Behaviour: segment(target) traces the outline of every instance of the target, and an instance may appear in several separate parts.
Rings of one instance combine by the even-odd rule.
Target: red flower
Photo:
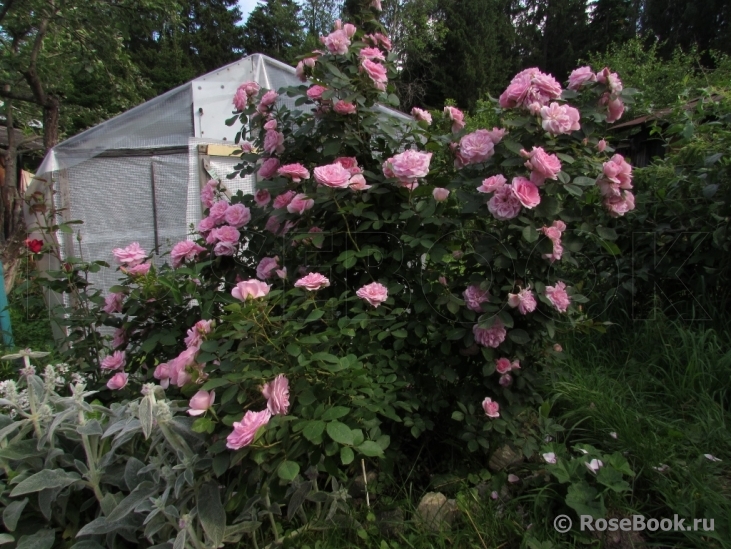
[[[35,239],[25,239],[24,243],[31,253],[40,253],[43,246],[43,241]]]

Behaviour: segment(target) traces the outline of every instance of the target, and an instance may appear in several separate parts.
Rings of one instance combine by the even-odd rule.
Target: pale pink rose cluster
[[[385,91],[388,80],[386,67],[379,63],[370,59],[363,59],[361,62],[361,72],[365,72],[374,84],[374,87],[380,91]]]
[[[251,213],[248,207],[241,204],[231,204],[226,200],[219,200],[210,207],[208,215],[199,222],[197,230],[205,239],[207,244],[214,246],[213,254],[217,256],[234,256],[240,236],[240,229],[249,223],[251,219]],[[188,244],[180,243],[180,248],[176,253],[188,252],[193,253],[194,249],[188,249]]]
[[[158,364],[153,373],[153,377],[159,380],[161,387],[166,388],[171,384],[178,387],[182,387],[193,380],[193,373],[197,374],[197,382],[202,382],[208,377],[203,371],[205,364],[201,364],[197,363],[196,358],[200,348],[199,344],[188,347],[175,358],[165,363]]]
[[[481,313],[483,312],[481,304],[490,300],[490,295],[487,289],[483,290],[479,285],[474,284],[469,286],[464,290],[463,295],[466,307],[470,310]]]
[[[503,221],[515,218],[519,215],[522,208],[522,204],[514,192],[512,185],[504,184],[496,189],[487,204],[489,212],[498,220]]]
[[[125,352],[121,351],[116,351],[103,359],[100,366],[103,369],[114,370],[118,370],[123,369],[126,363],[126,359]]]
[[[272,108],[276,102],[278,98],[277,92],[273,90],[268,90],[262,97],[257,108],[257,112],[264,117],[268,117]]]
[[[377,32],[372,34],[366,35],[363,37],[363,41],[368,44],[374,47],[379,47],[391,52],[392,44],[390,39],[382,33]]]
[[[500,417],[499,411],[500,407],[498,402],[494,401],[489,397],[486,397],[482,403],[482,407],[487,417],[494,419]]]
[[[171,263],[173,268],[177,268],[181,266],[184,261],[195,261],[201,253],[206,252],[205,248],[190,240],[184,240],[174,245],[171,251]]]
[[[312,272],[294,282],[294,287],[303,288],[308,291],[316,291],[330,286],[330,280],[321,274]]]
[[[317,55],[308,57],[298,62],[297,66],[296,64],[295,74],[300,81],[303,82],[307,81],[306,68],[313,69],[319,55],[318,53]]]
[[[529,314],[534,311],[537,305],[536,299],[533,293],[530,289],[530,286],[519,290],[518,294],[508,293],[508,305],[513,308],[517,307],[519,312],[523,315]]]
[[[272,155],[276,154],[280,155],[285,151],[284,142],[284,134],[274,129],[267,129],[265,135],[263,149],[267,154]]]
[[[242,301],[246,301],[248,298],[257,299],[264,297],[269,293],[271,286],[257,279],[250,279],[250,280],[238,282],[236,286],[232,290],[231,294],[235,298]]]
[[[102,310],[109,314],[117,313],[121,313],[123,304],[124,294],[120,293],[109,293],[105,298],[105,304]]]
[[[451,129],[453,133],[456,133],[463,129],[465,125],[463,112],[455,107],[449,106],[445,106],[443,111],[446,118],[452,122],[452,125]]]
[[[320,41],[328,50],[331,54],[344,55],[348,53],[348,49],[351,43],[351,39],[357,30],[355,26],[349,23],[344,25],[342,23],[338,18],[335,23],[335,30],[327,36],[321,36]]]
[[[427,125],[431,125],[432,121],[432,116],[428,111],[421,109],[417,107],[413,107],[411,111],[411,115],[413,116],[416,121],[423,121],[427,123]]]
[[[562,167],[560,161],[556,155],[547,153],[543,148],[534,146],[530,152],[523,150],[520,151],[521,156],[527,159],[525,166],[531,171],[530,178],[531,182],[538,186],[543,185],[546,179],[557,180]]]
[[[351,177],[348,182],[348,188],[352,191],[363,191],[372,187],[368,185],[362,173],[362,168],[358,166],[357,158],[353,157],[340,157],[335,160],[335,162],[340,164],[349,172]]]
[[[377,282],[373,282],[360,288],[356,293],[358,297],[365,300],[372,306],[376,308],[382,303],[386,301],[388,297],[388,290],[384,285]]]
[[[384,175],[388,178],[395,178],[399,180],[399,185],[412,190],[418,186],[418,179],[425,178],[428,174],[432,153],[425,153],[417,150],[409,149],[392,157],[384,162],[382,167]]]
[[[465,166],[484,162],[494,155],[494,148],[502,139],[506,132],[498,127],[491,130],[481,129],[466,135],[461,138],[457,147],[453,147],[455,151],[455,168],[460,169]]]
[[[216,198],[216,194],[218,189],[219,182],[214,179],[209,180],[201,191],[200,198],[202,203],[206,208],[210,208],[214,203]]]
[[[214,325],[214,320],[200,320],[192,327],[188,329],[186,337],[184,341],[187,347],[200,347],[206,335],[210,333]]]
[[[551,100],[560,98],[562,91],[561,85],[553,76],[543,73],[537,68],[529,68],[522,71],[515,76],[507,88],[499,98],[499,105],[504,108],[513,108],[520,107],[528,109],[532,114],[537,114],[541,108]]]
[[[603,163],[603,174],[597,180],[597,184],[604,199],[603,203],[613,217],[622,216],[635,208],[635,199],[632,191],[632,167],[621,154],[615,154],[608,162]]]
[[[478,344],[487,347],[497,348],[505,339],[507,334],[506,330],[502,322],[499,318],[494,321],[492,326],[488,328],[483,328],[476,324],[473,327],[473,332],[475,340]]]
[[[280,166],[280,161],[276,158],[267,158],[263,160],[257,173],[258,176],[263,179],[270,179],[276,175]]]
[[[599,100],[599,105],[606,107],[607,113],[607,122],[612,123],[618,120],[623,115],[625,107],[620,95],[623,89],[623,85],[617,73],[613,72],[607,67],[594,74],[590,66],[585,66],[576,69],[569,75],[569,89],[578,91],[583,87],[591,83],[597,82],[604,85],[607,90],[601,96]]]
[[[580,114],[577,109],[568,105],[562,105],[553,101],[550,105],[541,107],[540,114],[542,121],[542,126],[545,131],[553,135],[567,134],[580,129]]]
[[[541,201],[538,187],[527,178],[520,176],[514,178],[509,186],[503,175],[499,174],[484,180],[477,190],[482,193],[494,193],[487,204],[489,212],[498,220],[508,220],[517,217],[523,207],[530,209],[535,208]]]
[[[508,359],[503,357],[496,360],[495,365],[496,371],[499,375],[500,373],[499,384],[504,387],[509,387],[512,383],[513,379],[509,372],[520,369],[520,363],[518,359],[511,361]]]
[[[546,296],[556,309],[560,312],[566,312],[571,302],[570,298],[566,290],[566,286],[564,282],[558,281],[555,286],[546,286],[545,291]]]
[[[142,248],[138,242],[134,242],[124,248],[115,248],[111,251],[117,262],[122,266],[127,268],[134,267],[141,264],[147,256],[147,252]]]
[[[256,435],[257,430],[268,423],[272,415],[286,415],[290,406],[289,397],[289,382],[285,376],[280,374],[272,381],[265,384],[262,388],[262,394],[267,400],[267,408],[258,412],[247,411],[240,422],[233,422],[233,430],[227,437],[226,445],[229,449],[238,450],[252,443]]]
[[[253,104],[253,100],[259,92],[260,88],[258,83],[251,81],[242,84],[238,87],[233,99],[233,103],[237,111],[242,111],[246,108],[248,104]]]
[[[368,47],[361,49],[358,55],[360,59],[366,59],[382,61],[386,60],[385,56],[379,48],[375,47]]]
[[[553,247],[552,253],[543,255],[544,258],[549,260],[552,263],[561,259],[563,251],[561,240],[562,234],[566,230],[566,225],[562,220],[557,220],[549,227],[545,226],[541,228],[542,233],[552,241]]]

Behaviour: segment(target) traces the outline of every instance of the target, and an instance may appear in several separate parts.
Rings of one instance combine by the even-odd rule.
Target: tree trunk
[[[58,143],[59,124],[60,104],[59,99],[54,95],[48,94],[43,108],[44,146],[46,153]]]
[[[14,221],[13,207],[17,194],[18,180],[17,157],[17,146],[14,129],[13,106],[13,101],[9,99],[5,101],[5,109],[7,130],[8,144],[5,160],[5,177],[4,184],[2,188],[2,223],[0,227],[2,230],[2,241],[5,242],[14,232],[13,219]]]

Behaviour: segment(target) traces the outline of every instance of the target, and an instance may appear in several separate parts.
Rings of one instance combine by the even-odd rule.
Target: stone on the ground
[[[524,458],[522,453],[516,451],[508,445],[504,445],[493,453],[489,461],[488,465],[491,470],[495,472],[501,471],[509,467],[522,463]]]
[[[415,516],[416,520],[429,530],[436,531],[450,528],[459,513],[456,500],[447,498],[444,494],[437,492],[429,492],[423,496],[417,508]]]

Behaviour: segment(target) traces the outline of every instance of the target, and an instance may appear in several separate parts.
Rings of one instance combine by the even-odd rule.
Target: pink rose
[[[508,303],[510,307],[515,308],[517,307],[519,312],[524,315],[525,315],[534,311],[537,305],[535,297],[531,290],[528,288],[522,288],[517,294],[509,293],[508,296]]]
[[[298,183],[302,181],[310,178],[310,172],[302,165],[298,163],[282,165],[278,170],[278,175],[291,178],[294,183]]]
[[[280,132],[275,131],[277,130],[267,130],[265,135],[264,144],[264,151],[269,154],[282,154],[285,149],[283,144],[284,142],[284,135]]]
[[[266,158],[262,163],[260,168],[257,175],[263,179],[270,179],[276,174],[280,164],[279,160],[275,158]]]
[[[489,131],[482,129],[466,135],[462,137],[459,143],[459,147],[455,162],[455,167],[460,168],[464,166],[484,162],[490,158],[494,153],[494,144]]]
[[[328,89],[320,85],[313,85],[308,89],[306,93],[309,99],[316,101],[320,101],[322,98],[322,94]]]
[[[254,196],[254,200],[258,207],[264,208],[271,200],[271,195],[267,189],[261,189],[256,192]]]
[[[531,170],[531,180],[534,184],[539,186],[543,184],[546,179],[556,180],[559,172],[561,171],[561,165],[560,161],[556,155],[546,153],[542,147],[533,147],[532,152],[521,151],[521,155],[528,159],[524,165]]]
[[[221,242],[216,243],[213,251],[214,255],[218,257],[223,256],[233,256],[236,251],[236,243],[224,241],[219,241]]]
[[[383,53],[378,48],[372,47],[368,47],[360,50],[359,55],[360,59],[368,59],[372,60],[385,61],[385,57]]]
[[[227,210],[224,218],[226,223],[236,228],[241,228],[250,222],[251,218],[251,213],[249,209],[242,204],[232,204]]]
[[[314,177],[319,184],[334,188],[344,188],[348,186],[351,176],[350,172],[339,163],[336,163],[314,168]]]
[[[349,187],[351,191],[363,191],[368,189],[372,187],[371,185],[368,185],[363,175],[361,174],[356,174],[351,177],[349,183]]]
[[[540,197],[538,187],[525,177],[518,177],[512,179],[511,188],[514,194],[523,206],[529,209],[536,207],[540,202]]]
[[[386,301],[388,297],[388,292],[385,286],[377,282],[373,282],[360,288],[356,293],[358,297],[365,300],[372,306],[376,308],[382,303]]]
[[[279,268],[279,259],[277,255],[273,257],[264,257],[259,263],[256,269],[257,278],[261,280],[266,280],[272,277],[272,274],[275,269]]]
[[[566,291],[566,287],[564,282],[558,281],[555,286],[546,286],[545,291],[546,296],[556,309],[560,312],[566,312],[571,300]]]
[[[388,51],[392,50],[392,44],[389,38],[381,33],[376,32],[376,33],[370,35],[366,35],[363,37],[363,41],[371,44],[377,48],[379,46]]]
[[[205,206],[205,207],[209,208],[213,205],[215,197],[215,190],[218,184],[216,180],[213,179],[208,181],[201,192],[201,201]]]
[[[513,380],[512,376],[507,373],[500,376],[499,381],[500,386],[504,387],[508,387],[512,384]]]
[[[612,95],[616,95],[623,90],[623,85],[617,73],[611,72],[609,68],[605,67],[604,69],[596,74],[596,79],[598,82],[606,85]]]
[[[463,129],[465,125],[463,112],[455,107],[449,106],[444,106],[444,114],[448,119],[452,121],[452,132],[456,133]]]
[[[276,130],[277,128],[278,123],[276,119],[271,119],[262,126],[266,130]]]
[[[449,196],[450,192],[449,190],[445,188],[438,187],[433,190],[433,198],[438,202],[443,202],[447,200]]]
[[[507,333],[501,319],[496,319],[493,325],[489,328],[483,328],[476,324],[473,327],[473,332],[475,340],[479,345],[496,348],[505,340]]]
[[[213,405],[215,398],[215,391],[209,391],[200,390],[189,400],[189,409],[187,413],[192,416],[197,416],[202,415]]]
[[[386,88],[386,83],[388,82],[387,73],[387,69],[382,65],[369,59],[363,59],[361,66],[361,70],[366,72],[369,77],[374,83],[377,90],[384,91]]]
[[[312,272],[301,278],[294,283],[294,287],[303,288],[309,291],[316,291],[322,288],[329,287],[331,282],[321,274]]]
[[[416,107],[412,107],[411,114],[415,120],[419,121],[423,121],[427,123],[427,125],[431,125],[432,121],[432,115],[427,111]]]
[[[296,66],[295,71],[295,76],[302,82],[306,82],[307,78],[305,73],[303,61],[299,61]]]
[[[287,206],[287,211],[290,213],[296,213],[302,215],[306,211],[310,209],[314,206],[314,200],[309,198],[308,198],[306,194],[297,194]]]
[[[263,95],[257,108],[257,111],[262,114],[266,114],[271,107],[276,101],[279,95],[273,90],[269,90]]]
[[[105,304],[103,308],[103,311],[109,314],[118,313],[122,313],[122,305],[124,294],[120,293],[109,293],[105,298]]]
[[[160,363],[155,369],[153,375],[154,378],[160,380],[161,387],[166,388],[169,386],[170,380],[170,368],[168,363]]]
[[[283,209],[290,203],[297,193],[293,190],[289,190],[284,193],[279,195],[274,199],[273,206],[274,209]]]
[[[389,176],[384,167],[384,174],[387,177],[393,177],[398,178],[400,182],[410,184],[416,181],[417,179],[426,177],[429,172],[429,167],[432,154],[409,149],[390,158],[386,163],[391,175]]]
[[[124,273],[130,276],[142,276],[147,275],[151,267],[151,263],[144,263],[139,265],[136,265],[130,268],[120,267],[120,270]]]
[[[356,157],[340,157],[335,159],[334,163],[340,163],[344,168],[348,170],[351,175],[360,174],[363,170],[358,166]]]
[[[629,191],[624,191],[621,196],[606,196],[603,202],[604,206],[609,210],[609,214],[613,217],[617,217],[622,216],[628,212],[635,209],[635,199],[633,193]]]
[[[488,417],[493,418],[497,418],[500,416],[499,409],[499,404],[488,397],[483,400],[482,405],[483,409]]]
[[[584,84],[596,81],[596,76],[589,65],[575,69],[569,76],[569,83],[568,88],[572,90],[578,91]]]
[[[600,178],[597,183],[603,196],[619,196],[622,190],[628,190],[632,189],[632,167],[621,154],[615,154],[608,162],[603,163],[603,172],[604,178]]]
[[[217,242],[235,243],[239,241],[240,233],[236,228],[226,225],[213,229],[210,233],[206,241],[210,244],[213,244]]]
[[[217,225],[224,222],[226,212],[229,206],[228,201],[222,200],[213,204],[209,210],[209,218],[214,221]]]
[[[334,105],[333,109],[337,114],[344,115],[348,115],[356,113],[356,106],[352,103],[346,102],[339,99]]]
[[[115,351],[114,353],[104,358],[101,363],[101,369],[117,370],[122,369],[125,365],[126,361],[125,352],[121,351]]]
[[[271,286],[265,283],[255,279],[249,279],[251,280],[239,282],[232,290],[231,294],[233,297],[242,301],[246,301],[249,297],[256,299],[264,297],[269,293]]]
[[[556,343],[555,345],[554,343],[553,350],[556,352],[562,352],[563,350],[562,346],[560,344]]]
[[[503,175],[499,174],[498,175],[492,176],[483,180],[482,184],[476,190],[481,193],[491,193],[496,191],[506,185],[507,181]]]
[[[206,235],[210,231],[216,226],[216,221],[209,217],[201,219],[197,227],[198,232],[202,235]]]
[[[289,384],[288,380],[283,374],[279,374],[274,380],[265,384],[262,388],[262,394],[267,400],[267,409],[274,415],[286,415],[289,407]]]
[[[624,112],[625,108],[624,104],[620,98],[610,98],[609,94],[605,93],[599,100],[599,106],[607,106],[607,117],[606,119],[607,123],[611,123],[615,122],[621,118]]]
[[[281,225],[275,216],[270,216],[267,221],[264,229],[276,235],[279,230]]]
[[[530,108],[534,111],[541,106],[545,105],[552,99],[560,98],[562,90],[560,84],[550,75],[543,74],[538,68],[530,68],[522,71],[515,76],[508,87],[499,98],[499,105],[504,108],[513,108],[517,107]]]
[[[112,349],[116,349],[120,347],[126,343],[127,339],[125,331],[123,328],[118,328],[114,330],[112,345]]]
[[[561,220],[557,220],[549,227],[542,227],[541,230],[547,237],[553,241],[560,241],[563,232],[566,228],[566,224]]]
[[[466,307],[470,310],[477,312],[482,313],[481,303],[485,302],[489,302],[490,296],[489,291],[481,289],[479,285],[470,285],[463,293],[463,298],[464,298]]]
[[[335,54],[344,55],[348,53],[348,47],[350,46],[351,42],[347,32],[343,29],[339,29],[334,31],[325,37],[320,37],[320,42],[327,47],[331,54]]]
[[[134,242],[124,248],[116,248],[112,250],[112,253],[119,264],[128,267],[132,267],[142,263],[147,256],[147,252],[143,249],[141,247],[138,242]]]
[[[488,209],[493,216],[499,220],[507,220],[515,218],[520,214],[521,208],[521,202],[513,191],[511,186],[504,185],[495,191],[493,195],[487,203]]]
[[[205,252],[205,248],[188,239],[177,243],[171,250],[171,261],[173,269],[181,266],[184,261],[194,261],[200,253]]]
[[[580,129],[580,114],[578,110],[570,106],[554,102],[547,106],[540,107],[540,115],[542,119],[542,126],[544,130],[553,135],[567,134]]]
[[[512,370],[512,365],[509,359],[503,357],[496,360],[495,365],[496,363],[496,369],[497,373],[502,374],[506,374]]]
[[[605,139],[601,139],[597,144],[597,150],[600,152],[604,152],[607,146],[607,143]]]
[[[246,108],[247,104],[251,103],[252,98],[259,93],[260,88],[258,83],[252,81],[241,84],[238,88],[234,96],[233,102],[237,111],[242,111]]]
[[[110,390],[119,390],[123,388],[127,385],[128,379],[128,374],[123,372],[119,372],[110,378],[106,385]]]
[[[228,436],[226,445],[229,449],[236,450],[240,449],[250,444],[254,440],[257,430],[261,427],[267,424],[271,417],[271,412],[267,409],[257,412],[247,411],[241,422],[233,422],[233,431]]]
[[[498,144],[508,132],[502,128],[493,127],[493,130],[486,130],[491,140],[493,141],[494,145]]]
[[[188,348],[193,347],[200,347],[203,340],[203,336],[208,334],[212,330],[213,322],[212,320],[200,320],[193,327],[187,330],[187,335],[184,342]]]

